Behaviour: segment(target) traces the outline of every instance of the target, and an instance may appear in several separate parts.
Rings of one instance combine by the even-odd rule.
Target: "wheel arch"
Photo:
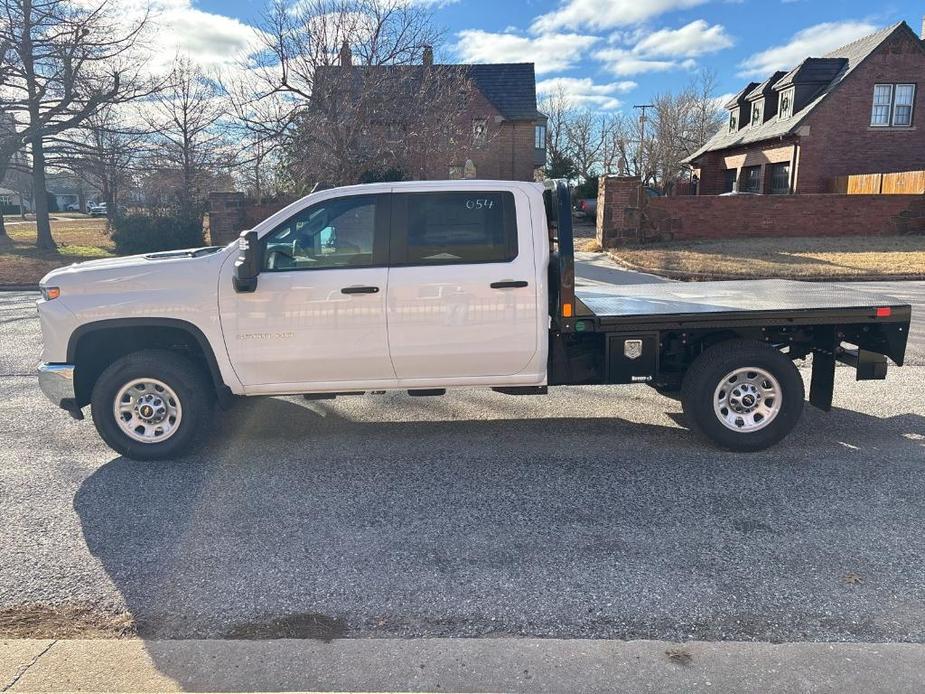
[[[67,353],[68,363],[75,365],[75,394],[79,408],[89,403],[92,390],[96,380],[109,363],[122,356],[143,349],[157,347],[183,352],[200,363],[208,373],[218,398],[222,402],[231,396],[231,391],[224,382],[212,345],[199,327],[185,320],[170,318],[140,317],[131,318],[106,319],[84,324],[75,329],[68,340]]]

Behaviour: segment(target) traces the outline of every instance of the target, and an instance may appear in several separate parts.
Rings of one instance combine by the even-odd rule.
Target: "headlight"
[[[55,287],[41,286],[40,289],[43,299],[50,300],[55,299],[59,297],[61,292],[59,287]]]

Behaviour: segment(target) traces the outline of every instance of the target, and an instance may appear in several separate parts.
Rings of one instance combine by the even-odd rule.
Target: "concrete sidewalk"
[[[241,691],[458,692],[702,692],[921,692],[925,686],[925,644],[690,642],[682,645],[659,641],[576,640],[499,638],[495,639],[346,639],[327,642],[304,640],[229,641],[51,640],[12,640],[0,642],[0,692],[88,691],[111,692]]]

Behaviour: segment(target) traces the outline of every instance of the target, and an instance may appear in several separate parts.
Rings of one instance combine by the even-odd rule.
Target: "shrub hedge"
[[[151,216],[139,214],[132,214],[124,216],[118,216],[113,220],[114,230],[112,236],[117,253],[121,255],[137,254],[204,246],[204,239],[202,221],[197,217],[165,216]]]

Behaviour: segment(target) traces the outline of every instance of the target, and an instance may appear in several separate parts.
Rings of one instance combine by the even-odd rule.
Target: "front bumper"
[[[67,364],[41,363],[38,367],[39,384],[43,393],[57,406],[70,411],[77,410],[74,383],[75,366]]]

